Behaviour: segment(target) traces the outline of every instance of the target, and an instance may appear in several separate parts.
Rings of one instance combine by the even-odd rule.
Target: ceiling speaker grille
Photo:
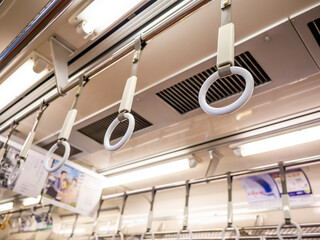
[[[83,152],[80,149],[76,148],[70,144],[70,157],[74,155]],[[43,145],[41,143],[37,145],[47,150],[49,150],[56,142],[56,140],[47,144]],[[55,151],[55,155],[56,154],[62,157],[64,153],[64,147],[60,147]]]
[[[307,24],[314,37],[317,42],[320,48],[320,18],[319,18],[315,20],[310,22]]]
[[[118,112],[116,112],[106,117],[88,125],[78,130],[81,133],[93,139],[98,142],[98,143],[103,144],[104,140],[104,136],[107,129],[113,120],[118,116]],[[151,123],[147,120],[132,110],[131,113],[134,116],[135,120],[135,125],[134,132],[152,126],[152,123]],[[111,136],[111,140],[113,140],[123,136],[125,133],[127,129],[128,125],[128,121],[126,120],[117,125]]]
[[[155,94],[181,114],[184,114],[200,107],[198,101],[198,93],[204,81],[218,69],[215,66],[208,69],[163,90]],[[206,99],[208,103],[213,103],[239,93],[244,90],[245,85],[245,81],[240,75],[231,75],[218,80],[209,88]],[[235,65],[240,66],[250,71],[254,78],[255,86],[261,85],[271,81],[270,77],[266,73],[249,52],[245,52],[235,57]]]

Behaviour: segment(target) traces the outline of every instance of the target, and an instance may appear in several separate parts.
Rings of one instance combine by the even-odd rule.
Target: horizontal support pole
[[[129,196],[151,192],[154,188],[156,191],[182,187],[186,185],[185,180],[180,182],[164,185],[135,190],[117,194],[107,195],[102,197],[103,200],[107,200],[119,198],[124,196],[125,194]],[[279,170],[278,163],[272,163],[274,164],[264,165],[264,166],[247,169],[233,172],[229,172],[232,177],[237,177],[264,172],[270,171]],[[295,160],[291,160],[284,162],[284,167],[292,167],[299,166],[308,165],[316,163],[320,163],[320,155]],[[205,178],[193,180],[189,180],[189,184],[193,185],[195,184],[199,184],[216,181],[227,179],[227,174],[222,174],[218,175]]]

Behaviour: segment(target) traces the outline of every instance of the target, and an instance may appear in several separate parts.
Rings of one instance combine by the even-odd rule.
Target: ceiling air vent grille
[[[183,114],[199,108],[198,95],[201,86],[205,80],[217,70],[216,66],[215,66],[184,80],[155,94],[181,114]],[[243,78],[237,75],[232,75],[218,80],[209,88],[207,96],[207,103],[213,103],[239,93],[244,90],[245,82]],[[255,87],[271,81],[270,77],[265,72],[249,52],[245,52],[235,57],[235,65],[243,67],[250,71],[254,77]]]
[[[104,136],[107,129],[113,120],[118,116],[118,112],[116,112],[106,117],[88,125],[78,130],[81,133],[93,139],[98,142],[98,143],[103,144],[104,140]],[[152,126],[152,123],[151,123],[147,120],[132,110],[131,112],[135,119],[135,127],[134,132]],[[117,125],[111,136],[111,140],[113,140],[123,136],[125,133],[127,129],[128,125],[128,121],[126,120]]]
[[[76,148],[70,144],[70,157],[79,153],[83,153],[82,152],[80,149]],[[43,145],[41,143],[37,145],[44,149],[49,150],[56,142],[56,140],[47,144]],[[53,153],[57,154],[57,155],[62,157],[64,153],[64,147],[60,147]]]
[[[320,18],[319,18],[315,20],[310,22],[307,24],[314,37],[317,42],[320,48]]]

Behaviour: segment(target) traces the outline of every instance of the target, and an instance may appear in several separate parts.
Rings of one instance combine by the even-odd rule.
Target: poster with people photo
[[[47,185],[46,185],[43,196],[50,199],[69,205],[75,208],[77,205],[81,185],[85,177],[84,173],[68,165],[65,165],[57,171],[49,174]],[[59,161],[54,160],[53,166],[57,165]]]
[[[103,184],[106,178],[98,174],[68,160],[60,169],[55,172],[50,173],[47,180],[42,197],[43,201],[74,212],[91,217],[95,217],[101,195]],[[53,166],[57,165],[58,161],[54,158],[53,162]]]

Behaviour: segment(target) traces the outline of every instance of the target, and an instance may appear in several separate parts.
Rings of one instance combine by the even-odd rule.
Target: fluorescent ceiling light
[[[41,195],[40,197],[40,195],[36,198],[31,197],[23,199],[23,204],[24,206],[28,206],[33,205],[39,203]]]
[[[90,35],[93,31],[95,36],[104,31],[124,16],[126,15],[140,3],[144,1],[140,0],[119,0],[115,1],[109,0],[94,0],[87,6],[76,16],[72,16],[70,20],[71,24],[73,22],[81,23],[77,27],[81,27],[84,33]]]
[[[124,184],[143,180],[156,177],[165,175],[173,173],[180,171],[186,170],[190,168],[189,163],[189,159],[184,159],[176,161],[175,161],[158,165],[156,166],[145,168],[138,170],[111,177],[107,177],[107,181],[105,185],[103,186],[106,188]]]
[[[5,203],[0,205],[0,212],[8,211],[12,209],[13,207],[13,202],[7,202],[9,203]]]
[[[10,103],[32,86],[42,78],[50,71],[46,68],[38,74],[34,70],[34,60],[30,58],[8,77],[5,81],[0,84],[0,109],[1,109]]]
[[[249,143],[244,144],[236,147],[233,151],[238,155],[243,156],[247,156],[265,152],[279,149],[300,144],[305,143],[312,142],[310,141],[320,140],[320,126],[315,126],[317,127],[312,127],[305,129],[292,132],[264,139]],[[234,146],[229,146],[232,148]]]

